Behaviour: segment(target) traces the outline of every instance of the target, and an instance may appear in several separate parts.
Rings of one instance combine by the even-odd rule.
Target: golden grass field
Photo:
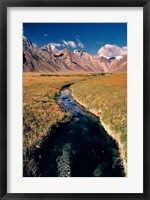
[[[121,72],[123,73],[119,73],[103,76],[101,76],[95,77],[89,80],[82,81],[82,85],[81,83],[75,83],[75,84],[71,86],[72,92],[73,90],[73,95],[76,100],[88,110],[96,115],[100,118],[101,123],[104,127],[107,132],[118,142],[120,149],[121,157],[123,158],[125,167],[126,167],[127,157],[127,73],[125,72]]]
[[[24,154],[34,146],[41,138],[47,134],[49,128],[54,124],[61,121],[66,117],[67,117],[67,113],[63,113],[60,108],[58,104],[56,103],[55,98],[56,94],[58,94],[62,86],[72,83],[81,81],[86,78],[90,77],[90,73],[78,74],[80,73],[74,73],[70,77],[70,73],[65,73],[67,74],[61,73],[24,73],[23,76],[23,146]]]
[[[102,124],[106,130],[111,136],[115,138],[119,145],[122,158],[126,161],[127,153],[127,73],[119,73],[108,75],[103,76],[99,76],[99,74],[85,73],[63,73],[59,72],[55,73],[29,73],[24,73],[23,76],[23,151],[25,156],[28,151],[38,142],[41,138],[47,134],[50,127],[58,122],[62,122],[65,118],[69,117],[69,113],[64,113],[60,108],[55,99],[56,96],[59,92],[62,87],[67,84],[74,83],[71,87],[74,96],[77,101],[83,105],[88,110],[99,116]]]

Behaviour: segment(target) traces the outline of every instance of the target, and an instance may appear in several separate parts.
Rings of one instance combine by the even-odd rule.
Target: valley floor
[[[104,76],[96,77],[92,79],[88,80],[82,81],[82,85],[81,83],[76,83],[70,87],[72,88],[73,96],[76,100],[78,102],[83,106],[89,111],[99,117],[100,121],[102,125],[110,136],[112,136],[118,143],[120,151],[121,158],[123,159],[123,163],[125,170],[126,174],[127,172],[127,73],[125,72],[121,72],[123,73],[118,73]]]
[[[70,113],[64,113],[59,106],[56,101],[56,95],[58,95],[61,88],[65,85],[74,83],[71,87],[73,94],[74,98],[88,110],[93,113],[99,117],[102,124],[106,130],[119,144],[121,157],[122,157],[124,162],[124,166],[126,166],[127,154],[127,90],[127,82],[126,84],[127,74],[125,73],[120,73],[104,75],[99,74],[87,73],[24,73],[23,78],[23,86],[24,90],[23,103],[23,143],[24,161],[24,165],[29,165],[30,161],[27,155],[30,150],[47,134],[51,126],[66,119],[70,117]]]

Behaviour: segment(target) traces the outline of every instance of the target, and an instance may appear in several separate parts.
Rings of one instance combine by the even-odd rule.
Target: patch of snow
[[[119,60],[123,58],[123,56],[116,56],[116,60]]]

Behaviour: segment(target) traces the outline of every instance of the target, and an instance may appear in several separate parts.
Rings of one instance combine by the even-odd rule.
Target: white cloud
[[[63,45],[66,45],[67,47],[68,43],[68,42],[64,40],[61,41],[65,44]]]
[[[127,54],[127,47],[120,47],[116,45],[106,44],[98,50],[98,54],[101,56],[107,57],[111,57],[122,56]]]
[[[83,43],[79,42],[78,45],[79,47],[84,48],[84,47]]]
[[[81,48],[84,48],[84,44],[77,38],[76,39],[78,43],[77,46]]]
[[[56,46],[54,47],[60,47],[62,45],[59,43],[52,43]]]
[[[68,41],[68,43],[72,48],[76,48],[76,44],[72,41]]]
[[[63,40],[61,41],[65,44],[63,45],[69,46],[73,48],[76,48],[76,45],[74,41],[67,41]]]
[[[79,47],[84,48],[84,44],[80,41],[79,40],[78,45]]]
[[[48,37],[48,34],[43,34],[43,37]]]

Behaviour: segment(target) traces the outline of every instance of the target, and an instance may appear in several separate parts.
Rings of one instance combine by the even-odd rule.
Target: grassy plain
[[[127,158],[127,75],[126,71],[121,73],[111,74],[112,75],[98,76],[93,78],[89,80],[82,81],[82,85],[81,83],[75,83],[75,84],[71,86],[72,92],[73,90],[73,95],[76,100],[88,110],[96,115],[100,118],[101,123],[109,134],[118,142],[120,149],[121,156],[123,159],[125,168],[126,168]]]
[[[91,112],[95,114],[100,117],[100,121],[108,133],[118,142],[120,149],[121,156],[126,163],[127,153],[127,73],[118,73],[109,75],[99,76],[99,74],[87,73],[64,73],[60,72],[54,73],[29,73],[24,73],[23,76],[23,147],[24,159],[26,159],[26,154],[40,141],[43,136],[45,136],[52,125],[58,122],[62,122],[65,118],[69,117],[69,113],[64,113],[56,102],[55,98],[58,93],[63,86],[68,84],[75,83],[71,87],[74,96],[76,100]]]
[[[59,92],[62,86],[72,83],[81,81],[91,77],[91,73],[82,73],[84,74],[76,73],[39,73],[24,73],[23,76],[23,151],[25,156],[27,151],[31,149],[41,138],[47,134],[49,128],[54,124],[62,121],[66,116],[67,118],[68,113],[63,113],[58,105],[55,100],[55,97]]]

